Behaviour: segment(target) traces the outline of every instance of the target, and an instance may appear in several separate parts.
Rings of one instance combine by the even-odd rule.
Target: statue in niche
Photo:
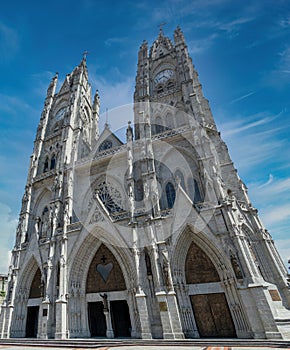
[[[169,265],[168,261],[164,261],[163,263],[162,270],[163,274],[164,284],[165,285],[167,289],[171,289],[171,283],[169,273]]]
[[[231,257],[231,262],[235,275],[237,279],[243,279],[242,271],[241,270],[240,266],[236,257],[232,254]]]
[[[46,237],[50,235],[51,223],[51,216],[48,208],[46,206],[43,211],[42,218],[41,236],[41,238]]]
[[[35,231],[37,238],[39,238],[39,234],[41,221],[40,217],[37,216],[35,219]]]

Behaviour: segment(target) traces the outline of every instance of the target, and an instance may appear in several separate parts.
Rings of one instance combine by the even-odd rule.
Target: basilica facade
[[[194,67],[181,28],[176,28],[173,42],[161,31],[151,47],[144,41],[139,49],[134,98],[134,104],[130,107],[133,117],[124,130],[124,140],[113,133],[107,124],[102,132],[99,131],[100,98],[98,92],[92,97],[85,57],[72,73],[67,75],[60,89],[56,90],[58,76],[54,77],[49,85],[34,144],[10,266],[7,295],[1,309],[0,328],[2,338],[29,337],[64,339],[68,338],[115,337],[180,339],[185,338],[239,338],[274,339],[290,337],[290,294],[286,270],[269,233],[265,228],[248,196],[246,186],[240,178],[217,128]]]

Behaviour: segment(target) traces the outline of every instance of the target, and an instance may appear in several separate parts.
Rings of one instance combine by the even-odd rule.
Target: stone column
[[[12,317],[13,309],[14,311],[14,306],[10,304],[11,305],[4,306],[4,304],[1,308],[1,338],[10,338],[10,329]]]
[[[111,315],[108,308],[106,310],[104,307],[104,313],[106,320],[106,326],[107,328],[106,333],[106,337],[111,339],[114,338],[114,332],[112,327],[111,316]]]
[[[56,302],[56,326],[55,339],[64,339],[68,338],[67,319],[67,265],[66,261],[67,251],[67,237],[64,232],[61,242],[61,246],[60,269],[60,279],[59,294],[59,298]]]
[[[172,330],[170,317],[168,309],[168,305],[166,295],[167,294],[163,291],[159,292],[157,292],[156,295],[158,302],[161,319],[163,331],[163,338],[166,339],[174,339],[173,331]]]
[[[50,304],[49,300],[45,299],[40,306],[39,314],[38,331],[37,338],[44,339],[48,339],[48,328],[49,318]]]

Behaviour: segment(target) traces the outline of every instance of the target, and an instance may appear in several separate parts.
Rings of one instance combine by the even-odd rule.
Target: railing
[[[188,130],[189,128],[189,126],[187,125],[179,128],[178,128],[167,130],[161,133],[153,135],[152,138],[152,140],[158,140],[169,137],[177,135]]]
[[[111,156],[120,152],[126,149],[126,145],[123,145],[119,146],[107,149],[97,153],[96,154],[93,159],[96,160],[98,160],[104,158],[108,156]]]
[[[55,174],[56,170],[54,169],[52,169],[52,170],[44,172],[34,177],[34,182],[42,180],[47,178]]]

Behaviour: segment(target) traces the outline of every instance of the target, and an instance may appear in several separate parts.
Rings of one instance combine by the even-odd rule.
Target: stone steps
[[[96,348],[106,347],[129,346],[137,345],[138,346],[170,346],[174,347],[183,346],[208,347],[208,346],[223,347],[267,347],[286,348],[290,348],[290,340],[270,340],[260,339],[262,340],[254,339],[195,339],[173,340],[155,339],[151,340],[131,339],[106,339],[102,338],[98,339],[95,338],[91,339],[73,339],[59,340],[51,339],[45,340],[21,338],[13,339],[0,339],[0,345],[4,345],[40,347],[42,346],[46,347],[71,348]]]

